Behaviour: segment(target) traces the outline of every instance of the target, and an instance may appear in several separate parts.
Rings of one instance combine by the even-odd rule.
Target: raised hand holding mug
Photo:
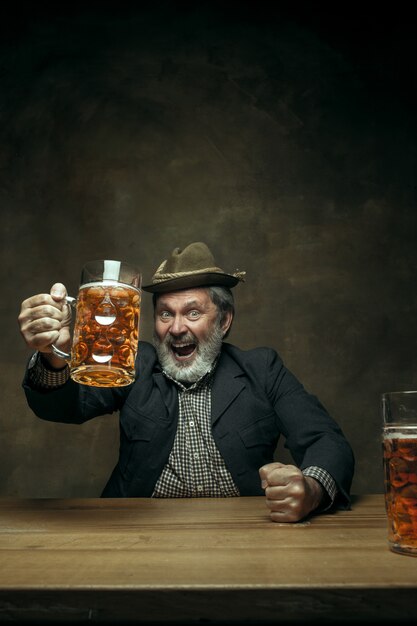
[[[141,294],[141,274],[138,269],[124,262],[113,260],[97,260],[86,263],[82,269],[80,284],[77,298],[67,296],[67,303],[76,308],[76,312],[71,351],[70,355],[52,344],[52,351],[58,356],[68,361],[71,378],[78,383],[100,387],[116,387],[129,385],[135,378],[135,361],[138,347]]]

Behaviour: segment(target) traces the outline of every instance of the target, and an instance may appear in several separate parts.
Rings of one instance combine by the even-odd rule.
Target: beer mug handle
[[[58,348],[53,344],[51,344],[51,348],[53,353],[57,356],[69,362],[71,358],[70,354],[63,351]],[[70,296],[66,296],[66,302],[69,306],[70,318],[72,317],[71,312],[71,307],[75,307],[77,300],[76,298]]]

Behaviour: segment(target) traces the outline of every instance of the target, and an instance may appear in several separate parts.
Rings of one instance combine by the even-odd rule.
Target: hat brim
[[[239,282],[239,278],[235,276],[227,274],[214,272],[215,273],[205,273],[195,274],[167,280],[162,282],[141,287],[145,291],[153,293],[163,293],[185,289],[202,287],[219,285],[220,286],[233,287]]]

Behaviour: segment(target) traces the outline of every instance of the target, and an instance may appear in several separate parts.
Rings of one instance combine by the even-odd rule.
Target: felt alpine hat
[[[175,248],[169,257],[160,264],[153,276],[151,284],[142,287],[144,291],[155,293],[164,293],[183,289],[217,285],[232,288],[245,278],[245,272],[239,271],[229,274],[216,265],[213,255],[207,245],[202,242],[193,242],[183,249]]]

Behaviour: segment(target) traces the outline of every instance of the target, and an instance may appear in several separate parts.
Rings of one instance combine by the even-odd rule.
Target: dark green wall
[[[17,317],[22,300],[62,280],[75,295],[82,262],[105,256],[140,264],[146,281],[172,248],[197,240],[206,241],[225,270],[246,269],[248,281],[235,289],[238,312],[230,340],[244,347],[272,345],[309,390],[318,395],[342,427],[353,446],[358,461],[353,491],[382,491],[379,396],[383,391],[416,388],[416,244],[415,39],[410,16],[353,11],[349,14],[267,9],[267,3],[237,4],[195,3],[196,9],[173,3],[154,3],[154,10],[112,9],[109,5],[39,11],[39,7],[11,14],[2,9],[0,56],[0,174],[2,301],[0,496],[98,496],[118,454],[118,416],[107,416],[79,427],[39,421],[27,407],[20,383],[29,354],[18,332]],[[141,338],[150,339],[152,323],[149,293],[144,295]],[[276,457],[288,459],[280,449]]]

